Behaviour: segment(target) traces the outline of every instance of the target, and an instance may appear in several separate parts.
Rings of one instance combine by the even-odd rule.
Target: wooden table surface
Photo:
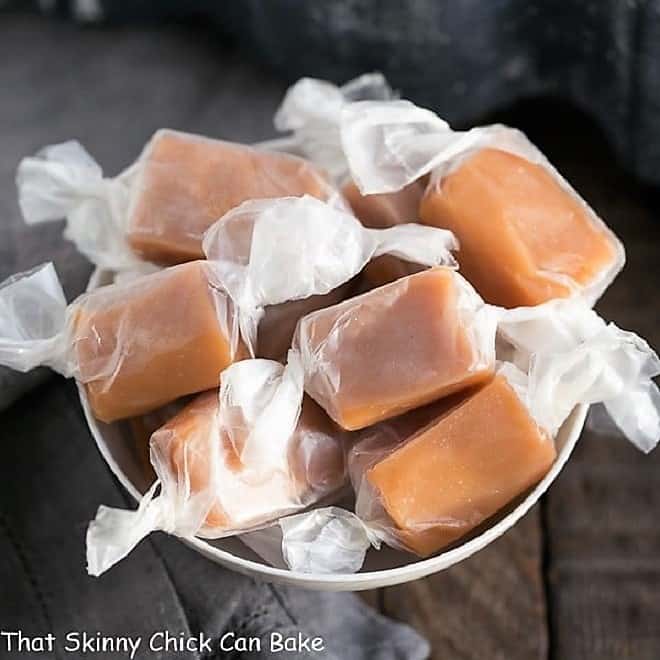
[[[602,434],[586,429],[571,460],[542,502],[510,532],[474,557],[440,574],[413,583],[364,594],[371,603],[389,615],[408,622],[429,637],[437,660],[476,659],[659,660],[660,644],[660,451],[646,457],[610,430]],[[244,141],[260,140],[273,135],[270,119],[285,86],[240,56],[219,46],[210,34],[175,28],[84,30],[27,16],[5,16],[0,24],[0,75],[3,82],[2,147],[0,158],[0,211],[13,222],[20,222],[13,198],[13,170],[19,158],[48,143],[78,136],[111,174],[133,160],[154,129],[166,126]],[[625,242],[628,255],[627,267],[599,304],[599,312],[622,327],[636,331],[660,347],[660,310],[658,303],[660,230],[657,197],[630,181],[619,168],[597,128],[578,113],[545,101],[525,103],[497,118],[524,129]],[[55,243],[59,231],[49,227]],[[1,246],[9,251],[21,246]]]

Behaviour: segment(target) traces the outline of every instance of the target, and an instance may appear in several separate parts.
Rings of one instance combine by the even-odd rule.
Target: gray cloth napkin
[[[325,658],[347,660],[420,660],[428,656],[428,645],[413,629],[380,616],[354,595],[314,592],[268,585],[223,569],[167,535],[155,534],[112,570],[98,579],[88,577],[85,570],[85,531],[99,504],[134,506],[104,463],[86,427],[74,386],[44,369],[21,375],[0,367],[0,443],[4,449],[0,469],[0,623],[3,630],[22,630],[25,635],[55,634],[59,641],[54,658],[78,657],[63,649],[67,632],[136,637],[167,630],[172,636],[204,633],[216,641],[227,631],[265,641],[269,634],[323,636],[326,651],[318,653],[270,653],[265,642],[261,652],[213,653],[138,653],[138,658]],[[69,300],[84,290],[92,268],[61,236],[62,223],[26,228],[19,216],[13,177],[19,158],[48,143],[78,137],[115,172],[131,161],[154,129],[165,125],[218,135],[218,125],[226,137],[245,140],[263,137],[282,88],[228,54],[219,60],[217,50],[171,31],[78,32],[74,27],[23,17],[6,17],[0,27],[3,61],[20,62],[20,67],[0,67],[0,87],[13,90],[0,105],[0,278],[53,259]],[[98,659],[125,657],[111,652],[93,654]],[[0,647],[0,658],[28,657],[5,653]]]

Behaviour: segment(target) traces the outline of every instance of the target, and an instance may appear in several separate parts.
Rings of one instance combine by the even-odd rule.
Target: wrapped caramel
[[[350,296],[355,287],[355,282],[351,280],[325,294],[313,295],[305,298],[264,307],[263,316],[259,322],[255,352],[257,357],[279,360],[284,360],[291,344],[299,318],[319,309],[336,304]]]
[[[356,511],[362,518],[384,526],[391,543],[422,556],[429,555],[461,538],[541,479],[551,466],[556,456],[554,444],[549,434],[537,424],[513,388],[503,376],[498,375],[488,383],[461,396],[444,400],[431,421],[398,437],[393,447],[382,439],[397,433],[395,428],[383,429],[376,427],[358,444],[353,459],[353,477],[358,495]]]
[[[458,258],[461,271],[487,302],[510,308],[539,304],[555,298],[578,297],[591,307],[623,267],[625,256],[623,246],[605,224],[537,149],[517,130],[499,125],[480,127],[464,132],[454,131],[437,116],[406,101],[382,103],[364,101],[347,105],[342,112],[342,142],[354,180],[363,196],[400,191],[430,172],[431,180],[421,202],[419,214],[423,223],[452,230],[461,246]]]
[[[437,268],[404,278],[334,306],[309,314],[299,322],[295,342],[305,368],[305,390],[344,428],[354,431],[420,406],[491,377],[495,361],[495,317],[466,281],[450,268]]]
[[[220,372],[234,360],[247,355],[238,338],[237,323],[231,300],[218,286],[209,262],[196,261],[170,268],[126,282],[103,287],[83,295],[68,306],[51,263],[0,284],[0,303],[7,311],[0,329],[0,362],[25,372],[43,363],[67,377],[73,377],[84,385],[95,416],[105,422],[136,416],[153,410],[182,396],[217,387]]]
[[[20,206],[26,222],[30,224],[67,217],[66,235],[95,265],[113,270],[145,270],[144,261],[167,265],[203,258],[202,239],[204,232],[229,210],[250,199],[309,194],[326,200],[336,194],[323,172],[307,161],[292,155],[165,129],[155,133],[135,163],[114,179],[104,178],[101,168],[78,142],[73,141],[47,147],[33,157],[23,159],[18,168],[17,179]]]
[[[345,436],[312,400],[305,399],[299,416],[285,420],[272,418],[273,403],[287,396],[287,384],[279,382],[283,366],[270,362],[267,370],[254,371],[256,360],[236,364],[227,371],[238,371],[232,382],[242,382],[247,388],[240,394],[245,407],[236,408],[232,392],[226,388],[202,393],[151,437],[151,460],[158,479],[143,498],[137,510],[132,512],[101,507],[87,534],[88,571],[93,575],[99,575],[121,559],[150,532],[160,530],[183,537],[219,538],[263,527],[286,515],[339,496],[346,484],[345,453],[348,446]]]

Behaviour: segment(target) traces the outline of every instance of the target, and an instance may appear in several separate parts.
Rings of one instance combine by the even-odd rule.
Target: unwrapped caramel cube
[[[226,294],[212,285],[212,276],[208,262],[197,261],[166,269],[125,284],[103,287],[83,297],[74,305],[72,321],[72,342],[78,372],[76,376],[85,386],[92,409],[96,417],[105,422],[143,414],[185,395],[202,391],[218,386],[221,373],[234,359],[246,354],[240,344],[234,353],[230,334],[233,321],[233,306]]]
[[[369,228],[383,229],[404,223],[417,222],[419,215],[419,207],[426,185],[426,176],[424,179],[416,181],[397,192],[380,194],[362,195],[354,182],[350,181],[343,186],[342,193],[350,205],[353,212],[363,225]],[[420,271],[422,267],[390,255],[382,255],[372,260],[364,269],[363,276],[368,288],[380,286]]]
[[[546,474],[556,457],[554,442],[536,423],[526,407],[504,377],[498,375],[490,382],[460,400],[454,398],[443,413],[366,470],[365,477],[372,496],[376,498],[391,520],[395,537],[404,547],[421,556],[430,555],[462,537],[535,484]]]
[[[203,258],[202,237],[207,228],[231,209],[250,199],[310,195],[323,199],[327,197],[329,185],[324,174],[309,162],[291,155],[169,130],[160,130],[154,136],[144,152],[132,193],[133,197],[129,213],[127,238],[132,249],[144,259],[166,265]]]
[[[300,351],[305,371],[306,390],[341,427],[350,430],[359,429],[407,411],[489,378],[494,368],[494,328],[489,336],[480,336],[473,326],[475,307],[483,304],[474,293],[471,297],[464,289],[470,286],[451,269],[435,268],[400,280],[304,317],[299,323],[294,344]]]
[[[288,470],[275,472],[264,478],[250,474],[251,465],[243,465],[240,456],[241,447],[235,447],[219,425],[219,396],[217,390],[201,394],[151,437],[152,460],[170,473],[166,479],[171,479],[183,489],[189,483],[189,496],[198,499],[205,515],[200,535],[212,537],[228,532],[245,530],[270,522],[280,516],[300,509],[342,489],[346,484],[344,435],[314,402],[306,398],[303,403],[300,419],[283,459],[288,465]]]
[[[623,264],[623,250],[617,239],[595,216],[584,203],[568,190],[544,167],[507,152],[485,147],[470,156],[453,171],[428,187],[420,207],[420,217],[424,223],[452,230],[461,245],[457,256],[461,271],[487,302],[509,308],[536,305],[555,298],[569,297],[590,288],[587,296],[592,304]]]

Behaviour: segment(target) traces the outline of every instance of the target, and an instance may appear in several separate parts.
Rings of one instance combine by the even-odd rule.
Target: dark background
[[[272,116],[288,83],[302,74],[333,78],[339,82],[366,70],[381,69],[406,96],[429,105],[460,125],[497,119],[523,129],[625,242],[628,264],[597,307],[602,315],[660,345],[658,183],[660,176],[659,60],[655,52],[659,12],[657,3],[498,2],[412,3],[368,2],[243,2],[228,13],[208,3],[194,3],[195,15],[181,16],[180,3],[162,2],[155,17],[152,3],[104,3],[106,22],[82,26],[72,21],[69,3],[47,3],[56,17],[47,20],[25,10],[0,12],[0,269],[0,280],[15,270],[54,258],[70,298],[81,291],[91,270],[61,238],[61,225],[26,228],[19,217],[13,180],[17,161],[44,145],[77,137],[112,176],[133,160],[156,128],[171,127],[246,142],[273,137]],[[658,474],[660,453],[645,457],[611,431],[586,431],[567,467],[541,503],[512,531],[470,560],[426,580],[365,595],[376,608],[413,625],[431,640],[435,658],[657,660],[660,656],[660,494]],[[65,561],[82,572],[83,529],[96,505],[76,511],[74,528],[64,527],[59,511],[47,508],[49,492],[85,487],[85,479],[109,478],[91,443],[59,437],[55,423],[52,440],[38,422],[44,407],[83,429],[73,389],[56,378],[33,390],[34,375],[18,385],[30,393],[0,415],[0,504],[4,528],[40,541],[47,570],[56,571],[68,539],[73,539],[80,554]],[[99,604],[92,587],[80,577],[79,607],[103,609],[130,599],[140,576],[130,568],[133,557],[111,574],[113,596]],[[15,568],[0,562],[0,601],[18,622],[34,615],[17,593]],[[50,462],[61,471],[35,480],[34,466]],[[76,483],[65,472],[66,460],[86,468]],[[64,625],[74,607],[55,615],[53,626]],[[36,456],[37,446],[50,443],[52,456]],[[57,604],[58,593],[43,596]]]
[[[39,6],[50,15],[72,18],[82,23],[113,26],[187,22],[212,28],[212,41],[239,47],[244,57],[265,66],[281,80],[292,82],[305,74],[341,82],[372,69],[382,70],[394,86],[416,102],[434,107],[448,121],[461,125],[482,119],[485,113],[502,108],[519,99],[549,95],[566,100],[597,121],[624,165],[644,181],[660,183],[660,146],[657,139],[660,126],[660,0],[456,0],[242,0],[236,3],[205,0],[4,0],[8,5]]]

